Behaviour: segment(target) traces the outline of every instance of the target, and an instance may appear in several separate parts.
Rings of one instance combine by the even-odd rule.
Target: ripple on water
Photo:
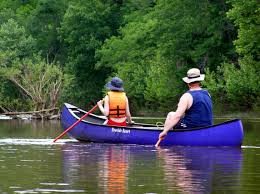
[[[37,188],[37,189],[21,190],[14,191],[15,193],[26,194],[31,193],[29,194],[34,193],[50,193],[54,192],[63,193],[81,193],[85,192],[85,190],[81,190],[67,189],[43,189]]]
[[[260,147],[260,146],[241,146],[241,148],[250,149],[259,149]]]
[[[54,183],[48,182],[50,183],[40,183],[40,185],[57,185],[61,186],[70,185],[67,183]]]
[[[7,138],[5,139],[0,139],[0,145],[51,145],[62,144],[70,142],[77,142],[77,140],[67,139],[61,139],[58,141],[54,143],[53,144],[53,139],[19,139]]]

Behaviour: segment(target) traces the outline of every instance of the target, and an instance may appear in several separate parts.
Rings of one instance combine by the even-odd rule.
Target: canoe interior
[[[152,130],[161,130],[163,129],[163,125],[150,124],[142,123],[134,123],[136,124],[129,126],[124,127],[127,128],[131,128],[145,130],[143,129]],[[106,119],[104,116],[101,116],[93,114],[89,114],[89,115],[81,121],[85,122],[90,123],[97,125],[103,125],[104,127],[104,123]],[[68,106],[65,105],[74,117],[78,119],[80,118],[87,113],[87,112],[77,107],[70,105],[71,106],[66,105]],[[189,131],[206,129],[211,127],[216,126],[224,125],[231,122],[235,122],[239,120],[240,119],[234,119],[222,123],[211,126],[201,127],[196,128],[180,129],[175,129],[170,131],[174,131],[179,132],[184,131]]]
[[[103,116],[101,116],[93,114],[89,114],[87,117],[82,120],[83,122],[92,123],[98,125],[104,125],[104,123],[106,120],[107,119]],[[130,126],[125,127],[128,128],[135,128],[146,129],[144,128],[156,130],[159,128],[163,128],[163,125],[150,124],[142,123],[136,123]],[[86,111],[80,109],[76,107],[74,108],[69,108],[69,110],[73,116],[79,119],[80,118],[86,114]]]

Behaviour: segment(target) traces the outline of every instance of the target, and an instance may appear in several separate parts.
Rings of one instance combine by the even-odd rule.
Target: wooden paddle
[[[67,129],[56,138],[53,142],[54,143],[59,139],[65,135],[65,134],[75,126],[82,120],[86,117],[97,108],[98,105],[96,104],[93,108],[84,115],[76,122]]]

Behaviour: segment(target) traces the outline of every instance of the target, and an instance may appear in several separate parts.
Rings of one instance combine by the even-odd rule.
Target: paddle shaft
[[[54,143],[59,139],[65,135],[65,134],[75,126],[86,117],[97,108],[98,105],[96,104],[93,108],[84,115],[76,122],[67,129],[62,133],[53,141]]]

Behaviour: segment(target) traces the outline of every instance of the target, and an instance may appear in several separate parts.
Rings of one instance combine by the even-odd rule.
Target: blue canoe
[[[102,116],[98,116],[90,113],[85,119],[80,122],[72,129],[68,133],[69,136],[80,141],[107,143],[133,144],[150,145],[155,145],[158,139],[158,134],[162,131],[162,127],[151,124],[134,124],[134,125],[125,127],[111,126],[104,125],[105,118]],[[161,141],[160,146],[167,146],[177,145],[186,146],[241,146],[243,141],[243,128],[241,120],[236,119],[215,125],[201,128],[187,129],[176,129],[169,131],[165,139]],[[87,112],[77,107],[67,103],[65,103],[62,109],[61,116],[61,120],[62,128],[65,130],[80,119]]]

